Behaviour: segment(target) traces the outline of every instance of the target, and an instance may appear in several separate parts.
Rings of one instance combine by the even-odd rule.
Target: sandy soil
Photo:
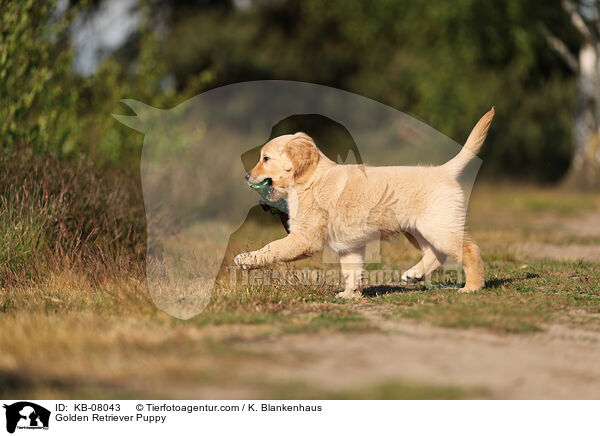
[[[562,245],[531,241],[514,244],[510,247],[518,254],[535,259],[546,259],[563,260],[568,261],[581,259],[592,262],[600,262],[600,245],[588,244],[568,244]],[[595,211],[565,220],[553,215],[553,222],[549,224],[556,234],[566,236],[572,236],[594,238],[600,237],[600,211]]]
[[[411,381],[430,385],[441,385],[480,389],[480,398],[507,399],[600,399],[600,333],[580,330],[573,330],[559,326],[549,326],[545,332],[525,335],[500,335],[482,331],[445,329],[408,321],[386,322],[389,333],[306,335],[288,335],[275,340],[253,343],[249,348],[255,351],[267,352],[280,357],[270,365],[249,369],[256,376],[285,381],[301,381],[331,389],[345,389],[350,386],[361,387],[393,380]]]
[[[536,259],[550,259],[568,261],[572,261],[581,259],[586,261],[595,262],[600,262],[600,246],[596,245],[572,244],[562,245],[538,242],[525,242],[516,244],[512,246],[516,253],[524,257]]]

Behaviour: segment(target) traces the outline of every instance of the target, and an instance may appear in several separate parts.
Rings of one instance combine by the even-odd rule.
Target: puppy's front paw
[[[479,286],[475,287],[472,286],[468,287],[466,286],[459,289],[458,290],[459,293],[469,293],[478,291],[482,289],[483,288]]]
[[[242,269],[249,269],[253,266],[251,253],[247,252],[237,255],[233,260],[234,264]]]
[[[358,299],[362,298],[362,294],[361,292],[357,290],[349,291],[345,290],[336,294],[336,297],[340,298],[349,299]]]
[[[406,284],[413,284],[418,282],[422,280],[422,276],[421,275],[420,277],[418,272],[412,269],[411,269],[407,271],[401,276],[401,281]]]

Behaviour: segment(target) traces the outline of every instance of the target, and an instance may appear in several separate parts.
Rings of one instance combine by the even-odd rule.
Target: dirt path
[[[600,399],[600,333],[567,329],[559,326],[551,326],[543,333],[520,335],[499,335],[480,331],[444,329],[407,321],[395,321],[386,325],[389,333],[306,335],[289,335],[274,340],[251,344],[250,348],[255,351],[267,352],[279,357],[272,364],[252,369],[256,376],[287,381],[293,380],[334,389],[346,389],[350,386],[366,386],[393,380],[480,389],[484,398],[509,399]]]
[[[600,262],[600,245],[571,244],[563,245],[538,242],[525,242],[513,245],[512,247],[516,253],[534,259],[547,259],[567,261],[572,261],[580,259],[591,262]]]
[[[511,245],[511,248],[518,254],[535,259],[548,259],[569,261],[581,259],[592,262],[600,262],[600,245],[594,244],[555,244],[532,241],[527,242],[522,242]],[[553,216],[551,222],[546,224],[553,228],[556,235],[569,236],[573,236],[583,238],[595,238],[600,237],[600,211],[596,211],[565,219],[560,219],[560,217]]]

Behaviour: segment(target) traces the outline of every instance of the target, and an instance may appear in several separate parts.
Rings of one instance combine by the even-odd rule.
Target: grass
[[[52,155],[34,156],[25,149],[18,153],[0,156],[0,247],[0,285],[10,285],[27,280],[44,278],[46,269],[60,270],[64,267],[71,268],[77,265],[88,274],[100,280],[115,270],[125,270],[129,276],[132,271],[139,270],[145,249],[145,219],[140,184],[134,175],[118,169],[99,169],[82,159],[71,161],[62,161]]]
[[[5,198],[0,207],[0,267],[6,268],[7,266],[20,264],[31,260],[42,248],[44,244],[44,237],[43,224],[36,214],[34,210],[19,211],[19,199],[9,199]]]
[[[5,289],[0,292],[0,380],[0,397],[121,398],[192,398],[196,397],[309,398],[469,398],[481,396],[481,392],[454,387],[431,386],[400,380],[360,387],[350,385],[345,389],[305,383],[298,387],[292,373],[272,377],[267,367],[286,368],[287,355],[271,354],[252,350],[252,344],[273,343],[290,336],[386,334],[385,322],[406,318],[450,328],[478,328],[505,334],[526,334],[543,330],[551,322],[597,330],[600,307],[600,272],[597,265],[583,262],[568,263],[548,261],[528,264],[525,268],[517,262],[493,262],[488,265],[488,288],[479,292],[461,295],[453,289],[396,289],[356,302],[348,302],[314,291],[305,290],[286,298],[280,296],[270,299],[260,293],[237,295],[215,295],[203,313],[187,321],[171,318],[153,305],[142,282],[124,278],[96,285],[76,274],[49,275],[48,280],[39,284]]]
[[[220,286],[211,296],[203,312],[186,321],[173,318],[156,308],[145,284],[143,216],[139,217],[139,191],[125,179],[106,180],[87,167],[77,169],[54,162],[29,168],[25,158],[0,172],[3,206],[0,218],[0,396],[6,398],[161,398],[395,398],[472,398],[486,395],[482,390],[422,384],[409,380],[358,382],[342,387],[294,376],[294,362],[313,357],[294,354],[282,345],[278,352],[263,351],[264,343],[273,350],[288,337],[300,342],[307,338],[388,335],[388,326],[405,319],[455,329],[478,329],[504,335],[524,335],[544,331],[549,324],[561,324],[600,332],[600,266],[590,261],[535,260],[514,250],[514,244],[530,241],[562,246],[570,244],[595,245],[600,241],[600,236],[587,216],[600,208],[600,196],[547,189],[481,186],[474,191],[470,204],[470,231],[481,247],[486,267],[487,287],[482,291],[463,294],[434,279],[430,286],[392,287],[369,287],[361,301],[347,301],[335,298],[336,285],[318,286],[283,284]],[[405,269],[418,260],[418,254],[405,240],[381,244],[381,258],[366,269]],[[282,229],[248,224],[258,240],[279,237]],[[297,262],[294,267],[332,268],[318,257]],[[460,282],[457,275],[451,275],[451,286]]]
[[[371,399],[390,400],[443,400],[475,398],[485,395],[485,391],[478,389],[464,389],[456,387],[442,386],[431,386],[398,380],[386,380],[386,381],[348,389],[326,390],[318,387],[300,383],[288,384],[282,384],[271,386],[266,388],[267,398],[278,399],[316,399],[339,400],[367,400]]]
[[[481,291],[465,294],[458,293],[453,289],[432,289],[420,288],[410,291],[389,293],[383,297],[384,301],[400,307],[395,313],[399,316],[425,321],[444,327],[457,327],[461,328],[478,327],[500,332],[520,333],[541,331],[546,323],[556,322],[560,315],[563,322],[567,322],[569,313],[573,311],[593,315],[600,311],[600,268],[597,264],[581,262],[574,263],[551,261],[544,261],[525,265],[519,265],[512,262],[493,262],[488,265],[487,287]]]

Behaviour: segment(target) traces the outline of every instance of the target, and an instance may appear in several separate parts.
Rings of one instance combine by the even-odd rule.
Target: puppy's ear
[[[317,166],[319,159],[319,154],[316,145],[311,137],[302,132],[298,132],[294,136],[285,146],[285,150],[293,165],[294,178],[297,182],[301,182],[307,178]]]

